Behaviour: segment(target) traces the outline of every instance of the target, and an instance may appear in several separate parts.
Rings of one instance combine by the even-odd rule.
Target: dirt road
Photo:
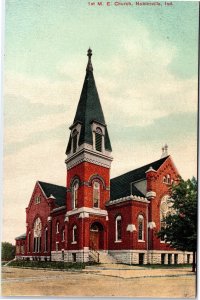
[[[162,270],[156,269],[142,270],[138,269],[126,270],[127,269],[121,270],[116,269],[112,270],[88,270],[72,272],[64,271],[34,270],[32,269],[19,269],[6,267],[2,269],[2,296],[108,296],[146,297],[183,298],[195,298],[195,276],[187,269],[178,269]]]

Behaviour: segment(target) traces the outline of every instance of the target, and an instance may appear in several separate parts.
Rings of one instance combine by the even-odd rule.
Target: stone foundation
[[[50,261],[50,256],[15,256],[16,260],[23,260],[38,261]]]
[[[151,251],[129,250],[111,250],[107,252],[114,257],[117,261],[117,262],[127,264],[177,264],[192,263],[193,256],[191,252],[173,251]]]
[[[85,247],[83,250],[72,250],[52,251],[51,253],[51,257],[52,261],[56,261],[73,262],[88,262],[89,260],[89,249]]]
[[[103,251],[99,251],[100,255],[102,253],[106,254],[107,253],[113,257],[119,263],[130,264],[132,265],[143,264],[191,264],[193,260],[193,256],[192,252],[172,251],[163,251],[155,250],[151,251],[133,250],[112,250],[108,251],[107,250]],[[88,247],[86,247],[82,250],[72,250],[52,251],[51,256],[16,256],[17,261],[18,260],[45,261],[53,261],[76,262],[86,262],[90,261],[90,251]]]

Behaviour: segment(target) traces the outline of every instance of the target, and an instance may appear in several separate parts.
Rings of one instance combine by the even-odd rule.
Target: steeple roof
[[[89,47],[87,57],[88,55],[88,63],[86,69],[86,73],[83,86],[78,105],[73,124],[70,128],[77,123],[81,123],[81,129],[79,141],[79,145],[84,143],[93,144],[91,125],[92,122],[94,121],[101,124],[101,125],[105,126],[105,149],[110,151],[112,150],[108,133],[99,97],[94,78],[92,62],[91,61],[92,51]],[[66,152],[67,153],[71,150],[71,135],[69,141]]]

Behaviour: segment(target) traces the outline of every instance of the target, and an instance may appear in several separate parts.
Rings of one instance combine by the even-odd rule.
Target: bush
[[[1,259],[4,261],[8,261],[14,259],[15,255],[15,246],[8,242],[2,242],[1,247]]]

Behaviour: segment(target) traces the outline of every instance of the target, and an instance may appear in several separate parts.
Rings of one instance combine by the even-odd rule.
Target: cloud
[[[197,111],[197,78],[187,79],[177,78],[169,71],[168,66],[172,61],[176,50],[166,45],[162,46],[158,44],[153,47],[152,42],[149,40],[146,47],[143,48],[143,44],[135,43],[129,40],[129,45],[124,44],[124,59],[118,60],[115,56],[109,63],[109,70],[103,76],[101,72],[98,82],[104,109],[107,114],[110,123],[116,123],[117,120],[126,126],[130,126],[134,125],[145,126],[153,122],[160,117],[165,117],[171,114],[177,114],[187,112],[193,112]]]
[[[63,138],[59,140],[51,140],[49,141],[45,140],[39,144],[35,145],[30,145],[28,149],[24,148],[20,151],[11,156],[10,155],[4,156],[3,170],[4,176],[3,183],[4,187],[3,192],[3,240],[14,243],[14,238],[19,235],[25,232],[25,209],[28,205],[36,181],[39,180],[51,183],[53,183],[65,186],[66,178],[65,153],[66,142]]]
[[[197,110],[197,78],[192,78],[186,79],[177,77],[171,73],[169,67],[177,53],[177,49],[174,45],[161,40],[155,41],[151,39],[150,31],[143,26],[137,25],[135,29],[139,28],[139,33],[131,36],[129,32],[126,37],[119,42],[117,53],[113,52],[112,56],[98,57],[94,56],[93,61],[95,77],[103,108],[108,123],[121,123],[130,126],[134,125],[145,126],[153,122],[158,118],[185,112],[193,112]],[[72,121],[81,91],[84,75],[86,65],[86,61],[79,55],[78,57],[72,56],[71,59],[64,57],[62,62],[59,62],[56,68],[57,76],[56,80],[45,78],[31,78],[21,74],[11,73],[7,73],[5,83],[5,94],[22,99],[26,98],[31,103],[46,105],[62,105],[67,111],[71,119],[69,123]]]
[[[15,125],[20,123],[29,122],[33,119],[35,120],[43,116],[47,117],[49,115],[55,114],[54,115],[62,113],[66,110],[65,106],[62,104],[55,105],[42,103],[32,103],[27,99],[23,97],[8,96],[5,98],[4,105],[4,113],[5,119],[4,117],[5,124],[11,126],[11,125]]]

